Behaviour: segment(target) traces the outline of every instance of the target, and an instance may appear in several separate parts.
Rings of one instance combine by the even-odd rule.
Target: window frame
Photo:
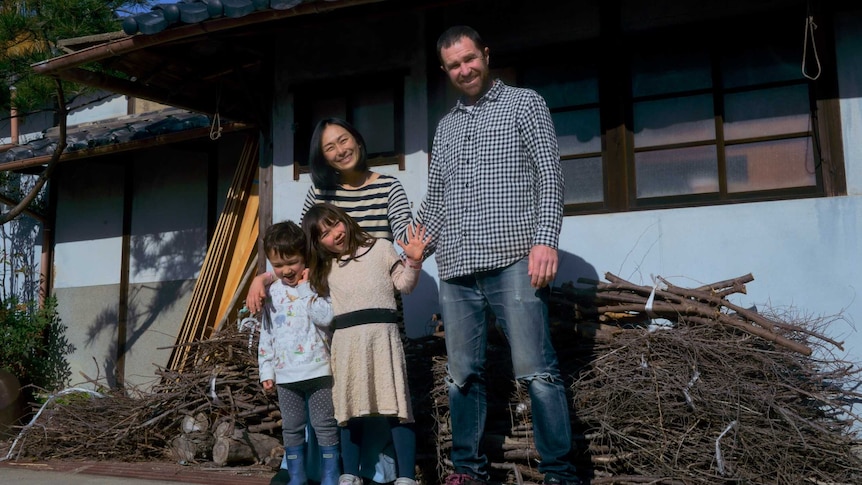
[[[369,167],[390,166],[397,166],[400,171],[405,170],[404,84],[406,74],[400,70],[371,75],[343,77],[305,83],[292,88],[294,96],[294,121],[292,128],[294,139],[293,162],[294,172],[294,180],[299,180],[301,174],[311,173],[308,163],[309,144],[313,130],[319,120],[313,118],[312,112],[314,103],[323,99],[344,98],[347,113],[346,121],[354,125],[353,112],[358,105],[362,94],[371,90],[379,91],[388,89],[392,96],[393,106],[392,120],[393,128],[393,151],[367,153],[367,163]],[[368,137],[360,128],[358,128],[365,138]]]
[[[799,78],[724,88],[720,82],[721,72],[720,57],[739,47],[742,40],[733,41],[719,35],[722,27],[733,25],[742,31],[752,30],[768,16],[772,23],[782,13],[770,12],[763,14],[628,33],[620,32],[619,10],[609,9],[602,13],[603,35],[596,39],[542,47],[533,52],[520,52],[505,58],[496,66],[511,67],[518,85],[530,88],[523,81],[525,71],[534,66],[544,67],[570,58],[593,63],[597,72],[603,188],[604,197],[601,202],[566,204],[565,215],[632,211],[846,195],[846,186],[838,95],[834,58],[834,43],[830,25],[825,21],[818,24],[817,43],[822,70],[817,81]],[[632,74],[634,65],[630,47],[665,36],[684,36],[692,33],[705,42],[704,49],[709,52],[712,83],[709,88],[635,97],[632,90]],[[805,138],[813,149],[814,185],[734,192],[728,190],[727,148],[739,144]],[[778,88],[785,86],[806,86],[809,121],[808,131],[748,137],[726,141],[724,134],[725,102],[727,95]],[[647,151],[689,146],[714,146],[717,154],[718,191],[710,192],[638,198],[635,154]],[[713,103],[714,138],[710,140],[642,147],[634,146],[634,109],[637,102],[654,99],[663,99],[709,93]],[[561,155],[561,161],[595,157],[594,152],[574,155]],[[759,45],[770,47],[770,37],[764,33],[758,36]],[[551,112],[592,107],[584,105],[553,108]],[[791,25],[796,25],[787,17],[782,18]]]

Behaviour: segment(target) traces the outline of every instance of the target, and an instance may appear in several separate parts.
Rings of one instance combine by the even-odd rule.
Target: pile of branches
[[[763,315],[727,302],[727,295],[744,292],[744,284],[752,280],[751,275],[694,289],[679,288],[660,278],[654,286],[639,286],[607,273],[608,283],[599,283],[595,289],[596,310],[604,321],[629,322],[595,342],[595,357],[573,387],[577,416],[585,427],[594,475],[593,484],[656,483],[679,484],[749,483],[862,483],[862,462],[854,447],[852,403],[862,397],[857,391],[860,369],[834,356],[842,345],[820,333],[830,321],[821,319],[794,321],[787,315]],[[628,325],[645,317],[652,325]]]
[[[557,350],[561,374],[573,398],[571,411],[576,465],[591,484],[862,483],[862,460],[854,450],[852,403],[862,398],[856,391],[860,371],[855,365],[834,357],[841,344],[824,335],[829,321],[763,313],[733,305],[727,297],[744,292],[751,275],[696,288],[680,288],[659,277],[653,285],[639,286],[608,273],[605,281],[552,288],[550,309],[552,342]],[[265,393],[259,382],[255,334],[225,325],[215,336],[190,344],[188,363],[181,371],[158,369],[159,384],[146,393],[125,389],[94,392],[72,392],[53,398],[19,436],[9,454],[38,459],[83,459],[212,461],[218,464],[261,463],[276,467],[280,458],[281,421],[275,394]],[[514,380],[508,345],[491,321],[487,349],[487,419],[484,449],[490,460],[493,479],[510,484],[541,483],[528,392]],[[439,483],[453,471],[445,348],[440,337],[405,342],[417,430],[417,462],[421,484]]]
[[[280,456],[261,456],[280,451],[281,422],[275,395],[264,391],[259,381],[256,339],[248,332],[226,325],[213,337],[191,343],[189,365],[181,372],[158,368],[159,383],[147,392],[130,389],[104,390],[98,382],[89,383],[100,392],[66,392],[49,400],[36,418],[21,431],[12,455],[40,459],[114,459],[128,461],[144,461],[169,458],[188,462],[212,460],[214,450],[222,454],[217,463],[241,462],[278,463]]]
[[[801,321],[792,315],[765,314],[730,303],[728,296],[745,292],[750,275],[695,288],[682,288],[658,277],[654,285],[636,285],[608,272],[605,282],[581,282],[552,289],[550,311],[552,341],[558,353],[560,370],[572,393],[573,460],[582,476],[592,484],[840,483],[862,483],[862,462],[851,426],[859,420],[850,407],[862,397],[856,390],[860,369],[835,357],[834,352],[843,348],[823,332],[830,321],[809,319]],[[507,484],[537,484],[543,479],[537,468],[540,457],[534,445],[529,394],[512,378],[508,347],[491,329],[487,354],[488,421],[483,448],[490,461],[492,478]],[[453,470],[450,454],[451,437],[445,355],[433,356],[434,387],[431,393],[437,443],[438,483]]]

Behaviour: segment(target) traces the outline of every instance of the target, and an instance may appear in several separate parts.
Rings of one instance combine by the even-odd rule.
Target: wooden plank
[[[231,312],[235,302],[234,296],[241,290],[241,281],[251,259],[256,255],[259,232],[258,216],[259,202],[257,191],[257,185],[254,186],[246,204],[241,224],[235,238],[233,256],[229,262],[224,289],[221,293],[217,314],[219,318],[212,330],[217,331],[227,314]]]
[[[181,372],[186,365],[189,349],[187,344],[210,336],[217,324],[219,299],[224,290],[229,272],[228,268],[230,264],[246,213],[246,208],[253,193],[254,174],[257,170],[258,140],[257,136],[249,136],[240,158],[232,183],[227,195],[225,206],[217,224],[215,232],[208,247],[200,273],[196,282],[190,302],[167,367],[172,370]],[[247,244],[246,240],[253,229],[247,226],[243,245]],[[256,221],[257,209],[253,212]],[[253,204],[257,204],[256,196]]]

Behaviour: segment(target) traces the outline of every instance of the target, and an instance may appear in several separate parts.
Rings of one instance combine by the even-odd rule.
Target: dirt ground
[[[211,462],[196,464],[182,464],[170,461],[125,462],[88,460],[43,460],[37,461],[27,458],[15,459],[14,455],[7,460],[6,457],[12,444],[12,439],[0,440],[0,475],[3,467],[14,467],[18,469],[24,469],[116,477],[149,479],[181,483],[223,485],[242,483],[244,485],[268,485],[276,470],[264,465],[231,466],[217,467]]]

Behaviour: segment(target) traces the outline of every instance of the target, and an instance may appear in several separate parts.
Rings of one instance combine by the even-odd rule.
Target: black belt
[[[366,309],[351,312],[333,317],[333,328],[336,330],[369,323],[399,323],[398,314],[396,310],[378,308]]]

